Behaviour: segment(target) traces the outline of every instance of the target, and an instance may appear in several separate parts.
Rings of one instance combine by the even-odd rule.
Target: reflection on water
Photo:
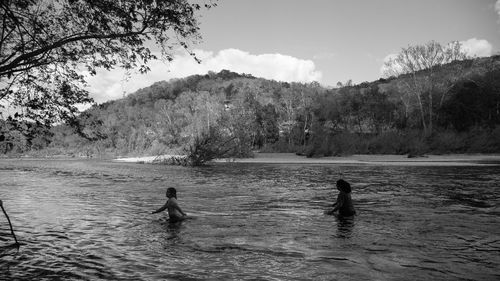
[[[353,219],[348,219],[340,218],[338,219],[337,220],[337,237],[340,238],[349,238],[352,236],[352,232],[354,225],[355,220]]]
[[[13,241],[4,217],[0,215],[0,280],[80,279],[137,280],[218,280],[222,279],[329,280],[341,279],[354,280],[499,280],[500,256],[500,168],[493,166],[458,167],[413,167],[377,166],[220,164],[203,168],[174,167],[92,161],[52,160],[1,160],[0,165],[0,195],[12,221],[19,240],[25,244],[18,249],[6,247]],[[353,199],[359,215],[349,221],[322,214],[336,199],[334,184],[340,174],[353,184]],[[193,218],[178,224],[169,224],[165,214],[149,214],[164,203],[166,187],[177,187],[180,206]]]

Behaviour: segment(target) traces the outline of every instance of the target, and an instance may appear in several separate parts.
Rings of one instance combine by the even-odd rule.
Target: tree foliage
[[[370,83],[327,89],[315,83],[285,83],[224,71],[159,82],[121,99],[94,106],[76,119],[83,128],[78,134],[70,131],[65,125],[53,127],[47,136],[41,129],[38,140],[23,141],[15,130],[5,130],[0,133],[0,146],[5,151],[20,152],[45,146],[41,152],[114,157],[124,155],[189,154],[186,158],[190,163],[203,164],[213,158],[228,157],[250,157],[254,150],[269,152],[294,152],[310,156],[335,155],[355,153],[389,153],[418,155],[429,152],[443,153],[458,152],[500,152],[500,86],[498,82],[500,67],[500,56],[453,63],[441,66],[434,76],[445,78],[449,75],[460,74],[448,90],[442,106],[435,108],[435,125],[431,134],[423,134],[418,103],[415,97],[408,98],[402,91],[401,83],[405,77],[382,79]],[[28,128],[26,123],[15,126],[11,121],[8,128]],[[18,147],[17,143],[23,143],[24,147]]]
[[[212,160],[219,158],[223,158],[228,156],[232,156],[231,151],[236,147],[234,144],[235,137],[231,137],[215,128],[212,128],[194,137],[189,145],[185,150],[187,157],[188,164],[192,166],[201,166]]]
[[[90,102],[89,94],[83,87],[85,83],[84,72],[94,76],[98,68],[111,69],[118,66],[127,69],[136,69],[141,72],[148,72],[148,62],[158,57],[149,46],[155,45],[160,51],[160,57],[167,61],[171,61],[173,48],[182,47],[189,51],[189,46],[200,39],[196,11],[200,9],[200,4],[190,3],[186,0],[50,0],[2,0],[0,4],[0,21],[2,25],[0,35],[0,101],[5,105],[20,109],[17,116],[35,120],[54,121],[60,118],[64,120],[72,117],[77,113],[76,104]],[[208,8],[214,4],[209,2],[204,6]]]
[[[431,41],[422,45],[409,46],[401,50],[400,53],[385,63],[384,68],[385,75],[388,77],[392,76],[401,77],[400,90],[406,98],[415,98],[419,111],[421,124],[425,132],[432,131],[435,118],[436,105],[442,106],[449,87],[455,82],[456,77],[460,77],[459,73],[447,73],[447,76],[438,75],[440,66],[457,61],[465,60],[470,58],[461,47],[460,42],[453,42],[444,46],[435,41]],[[434,101],[437,97],[438,102]]]
[[[500,123],[500,82],[498,78],[500,77],[500,68],[481,76],[475,76],[455,84],[450,91],[452,94],[453,98],[448,100],[443,106],[443,113],[440,122],[442,126],[451,126],[455,129],[462,132],[469,130],[474,127],[483,125],[487,127],[493,128]]]

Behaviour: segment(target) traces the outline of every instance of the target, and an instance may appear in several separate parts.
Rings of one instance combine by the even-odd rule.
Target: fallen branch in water
[[[19,245],[19,243],[17,239],[13,230],[13,228],[9,217],[6,212],[4,208],[1,199],[0,202],[0,206],[2,210],[8,221],[10,228],[12,234],[14,238],[16,243],[14,244]]]

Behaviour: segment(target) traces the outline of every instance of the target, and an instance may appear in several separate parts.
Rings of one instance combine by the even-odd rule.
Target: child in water
[[[183,220],[186,219],[187,215],[182,211],[177,202],[176,189],[172,187],[169,187],[166,192],[166,196],[168,199],[166,203],[160,208],[157,210],[152,212],[152,214],[158,213],[163,211],[166,209],[168,210],[169,218],[169,222],[178,222]]]
[[[332,205],[335,207],[331,210],[324,212],[329,215],[334,214],[338,209],[338,217],[353,217],[356,213],[352,202],[351,195],[351,187],[349,183],[343,179],[339,179],[336,183],[337,189],[340,191],[337,198],[336,202]]]

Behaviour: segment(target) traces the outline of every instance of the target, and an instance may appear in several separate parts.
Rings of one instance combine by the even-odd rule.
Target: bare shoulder
[[[172,206],[173,206],[177,205],[177,201],[176,199],[172,197],[173,198],[169,198],[167,202],[167,205]]]

